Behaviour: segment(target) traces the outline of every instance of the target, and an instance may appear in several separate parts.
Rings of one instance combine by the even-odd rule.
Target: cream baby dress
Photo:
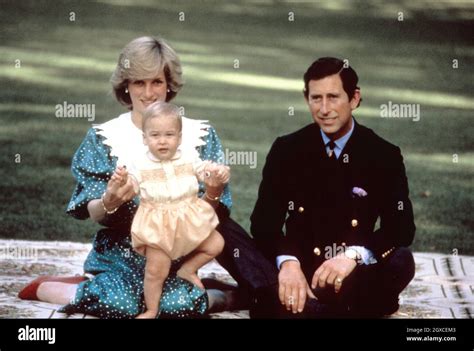
[[[132,235],[132,245],[138,253],[145,255],[147,246],[163,250],[172,260],[177,259],[188,254],[197,248],[210,234],[217,226],[219,222],[216,214],[211,205],[197,196],[199,187],[198,182],[203,180],[205,167],[210,161],[203,161],[198,157],[183,156],[179,149],[170,161],[162,161],[156,158],[148,151],[133,162],[129,170],[130,174],[135,177],[139,185],[140,204],[133,220],[131,231]]]

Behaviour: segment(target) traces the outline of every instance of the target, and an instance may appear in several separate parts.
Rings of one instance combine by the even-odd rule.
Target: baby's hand
[[[111,179],[112,184],[117,186],[120,187],[126,184],[127,182],[128,177],[128,173],[125,166],[118,166],[112,176]]]

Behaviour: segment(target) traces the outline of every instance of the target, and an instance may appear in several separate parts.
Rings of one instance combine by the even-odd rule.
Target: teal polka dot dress
[[[100,224],[104,227],[95,234],[93,247],[84,264],[84,272],[89,274],[91,278],[79,284],[75,298],[67,305],[60,311],[70,314],[75,313],[83,313],[103,318],[133,318],[145,310],[143,291],[143,283],[146,258],[133,251],[131,243],[130,230],[133,217],[140,199],[136,198],[122,206],[114,214],[106,215]],[[66,212],[77,219],[85,219],[89,217],[87,206],[89,201],[100,198],[117,164],[117,157],[110,155],[110,147],[104,144],[104,137],[98,134],[95,128],[91,128],[73,158],[72,171],[77,183]],[[208,305],[207,294],[189,282],[175,276],[180,264],[179,260],[173,262],[169,277],[165,282],[160,302],[160,312],[158,318],[198,318],[205,315]],[[201,159],[222,163],[224,154],[221,143],[214,129],[209,126],[208,133],[204,138],[205,144],[199,148]],[[232,205],[230,189],[227,185],[221,197],[221,201],[229,210]],[[201,196],[205,188],[201,183],[200,190]]]

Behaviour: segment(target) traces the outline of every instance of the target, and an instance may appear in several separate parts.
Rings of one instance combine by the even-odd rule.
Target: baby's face
[[[169,160],[174,156],[181,141],[181,133],[177,119],[172,116],[162,116],[164,117],[153,118],[146,122],[146,127],[144,133],[144,142],[148,147],[151,153],[157,158],[163,161]]]

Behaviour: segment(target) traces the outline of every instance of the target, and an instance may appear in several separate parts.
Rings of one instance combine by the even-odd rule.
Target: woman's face
[[[151,104],[158,101],[163,102],[166,100],[168,86],[166,80],[164,71],[162,70],[158,75],[158,76],[152,79],[146,79],[130,81],[128,85],[128,89],[129,93],[132,103],[132,111],[142,114],[146,108]]]

